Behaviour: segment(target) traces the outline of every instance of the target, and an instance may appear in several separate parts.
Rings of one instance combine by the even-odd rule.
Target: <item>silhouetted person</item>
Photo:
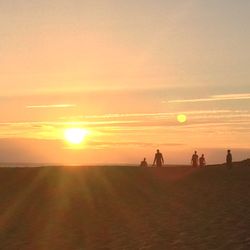
[[[199,158],[197,154],[197,152],[196,150],[192,156],[191,161],[192,167],[198,167],[198,158]]]
[[[145,157],[142,162],[141,160],[141,162],[140,166],[143,167],[148,167],[148,165]]]
[[[226,162],[227,168],[232,168],[232,155],[230,150],[227,151]]]
[[[153,167],[156,163],[156,167],[162,167],[163,163],[164,165],[164,160],[162,154],[162,152],[161,154],[158,148],[157,151],[158,152],[156,152],[153,164]]]
[[[206,161],[203,153],[202,155],[199,159],[199,163],[200,167],[205,167],[206,165]]]

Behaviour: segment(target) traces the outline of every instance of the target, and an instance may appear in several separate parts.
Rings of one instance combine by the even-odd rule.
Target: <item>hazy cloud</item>
[[[204,102],[216,101],[233,100],[245,100],[250,99],[250,93],[245,93],[243,94],[233,94],[217,95],[213,95],[207,98],[188,99],[181,99],[167,101],[170,103],[187,103]]]
[[[106,114],[95,115],[79,116],[69,116],[61,117],[61,119],[65,119],[69,120],[70,119],[101,119],[120,118],[139,117],[165,117],[176,116],[181,113],[188,115],[207,114],[207,115],[212,114],[216,114],[235,113],[246,113],[249,111],[239,110],[230,110],[226,109],[224,110],[199,110],[174,112],[170,112],[150,113],[126,113]]]
[[[29,109],[40,108],[67,108],[76,107],[76,105],[74,104],[54,104],[50,105],[29,105],[25,107]]]

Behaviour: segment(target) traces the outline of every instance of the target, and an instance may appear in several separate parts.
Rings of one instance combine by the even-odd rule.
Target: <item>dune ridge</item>
[[[250,186],[250,159],[235,164],[234,168],[229,170],[224,167],[210,167],[202,169],[194,169],[185,167],[167,168],[111,167],[51,167],[29,168],[0,168],[0,250],[6,250],[46,250],[125,249],[250,249],[250,214],[249,210],[250,204],[249,190]]]

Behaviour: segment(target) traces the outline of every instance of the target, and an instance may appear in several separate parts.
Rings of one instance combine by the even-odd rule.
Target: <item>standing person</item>
[[[199,158],[197,154],[197,152],[196,150],[192,156],[191,163],[193,168],[194,167],[198,167],[198,160]]]
[[[158,152],[156,152],[153,164],[153,167],[156,163],[156,167],[162,167],[163,163],[164,165],[164,160],[162,154],[162,152],[161,154],[158,148],[157,151]]]
[[[227,151],[226,162],[227,168],[230,168],[228,169],[232,168],[232,157],[231,150],[229,150]]]
[[[205,167],[206,165],[206,161],[203,153],[202,155],[199,159],[199,163],[200,167]]]
[[[141,160],[141,162],[140,166],[143,167],[148,167],[148,165],[145,157],[142,162]]]

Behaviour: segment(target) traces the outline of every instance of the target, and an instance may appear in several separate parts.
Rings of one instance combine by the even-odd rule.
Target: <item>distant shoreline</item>
[[[114,164],[88,164],[84,165],[78,164],[60,164],[40,163],[10,163],[2,162],[4,163],[0,163],[0,168],[27,168],[48,167],[97,167],[131,167],[142,168],[144,167],[141,167],[137,164],[118,164],[120,163]],[[175,167],[182,168],[192,168],[192,166],[187,164],[167,164],[160,168],[177,168]],[[242,166],[250,166],[250,158],[240,161],[233,162],[233,166],[237,167]],[[211,164],[206,166],[205,168],[208,167],[224,167],[226,163],[219,163],[217,164]],[[144,168],[158,168],[157,167],[149,165],[149,166]],[[199,168],[201,167],[196,167]]]

